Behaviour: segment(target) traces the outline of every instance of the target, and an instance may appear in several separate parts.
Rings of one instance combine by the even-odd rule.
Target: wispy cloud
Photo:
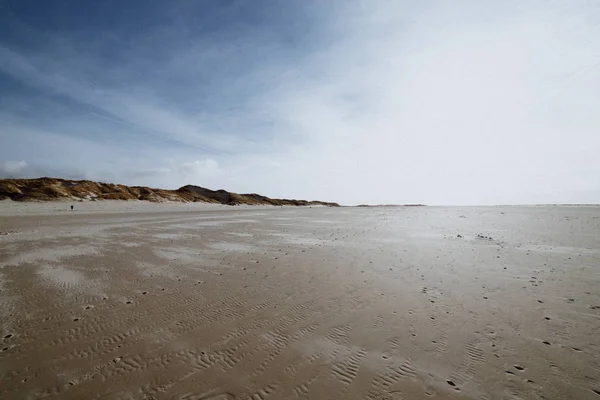
[[[127,82],[118,82],[119,87],[100,86],[94,83],[93,76],[103,76],[102,65],[88,77],[77,77],[82,66],[69,64],[51,59],[24,56],[4,47],[0,46],[0,57],[5,61],[0,69],[16,79],[37,89],[60,95],[90,108],[84,111],[91,116],[103,118],[121,125],[137,134],[152,135],[171,140],[203,150],[219,153],[227,153],[235,150],[240,144],[224,133],[216,132],[203,121],[174,109],[155,95],[150,88],[129,87]]]
[[[27,169],[28,169],[29,165],[24,161],[7,161],[0,164],[0,174],[10,177],[16,177],[24,174]]]
[[[600,161],[593,155],[600,151],[599,118],[593,107],[600,99],[600,10],[585,1],[476,2],[357,2],[304,2],[285,8],[242,1],[227,7],[200,11],[192,3],[178,2],[152,14],[159,22],[139,30],[97,28],[87,41],[71,33],[12,22],[12,30],[29,38],[26,44],[0,40],[0,71],[9,90],[0,115],[0,130],[5,150],[0,150],[0,160],[20,160],[43,167],[87,171],[88,175],[125,183],[172,187],[187,183],[279,196],[333,200],[349,203],[369,202],[484,203],[571,202],[600,201]]]

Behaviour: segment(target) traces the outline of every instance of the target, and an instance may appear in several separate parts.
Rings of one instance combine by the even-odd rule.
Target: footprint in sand
[[[460,390],[452,380],[448,380],[446,381],[449,386],[450,384],[450,386],[455,388],[455,390]]]

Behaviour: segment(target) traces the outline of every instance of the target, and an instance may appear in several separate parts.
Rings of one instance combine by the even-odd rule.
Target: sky
[[[0,0],[0,177],[32,177],[49,176],[175,189],[186,184],[277,197],[336,201],[346,205],[419,203],[439,205],[574,203],[600,203],[600,2],[589,0],[425,1],[391,0],[271,0],[175,1]]]

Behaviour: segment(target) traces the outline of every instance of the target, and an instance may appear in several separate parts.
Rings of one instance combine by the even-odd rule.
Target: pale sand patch
[[[253,251],[257,246],[246,244],[227,242],[218,242],[210,245],[210,247],[217,250],[221,250],[233,252],[246,252]]]
[[[19,265],[29,263],[27,264],[42,262],[57,262],[66,258],[84,255],[96,254],[98,250],[98,246],[86,245],[73,245],[65,244],[65,245],[50,247],[46,247],[38,249],[34,249],[27,252],[23,252],[15,256],[10,258],[5,262],[0,262],[0,267],[7,265]]]
[[[0,231],[20,233],[0,236],[0,341],[0,390],[2,399],[153,399],[157,400],[314,399],[599,399],[600,383],[600,207],[445,207],[371,209],[202,207],[134,202],[117,205],[89,203],[90,208],[68,212],[57,210],[58,204],[30,204],[2,214]]]
[[[78,286],[85,282],[86,280],[85,276],[80,272],[68,269],[62,266],[54,265],[41,265],[38,271],[39,275],[44,279],[51,281],[54,285],[69,286]]]

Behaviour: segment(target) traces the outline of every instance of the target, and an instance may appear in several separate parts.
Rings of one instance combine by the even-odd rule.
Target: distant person
[[[72,204],[70,207],[71,211],[75,210],[74,209],[74,207]]]

